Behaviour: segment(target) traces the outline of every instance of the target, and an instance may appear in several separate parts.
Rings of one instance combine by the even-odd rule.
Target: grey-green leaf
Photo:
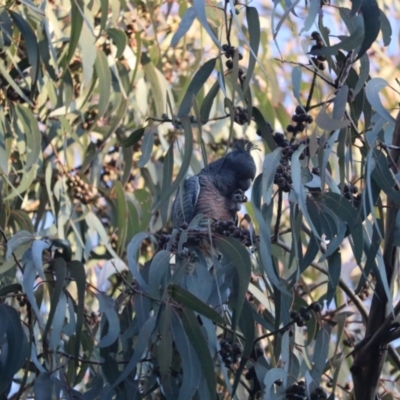
[[[117,340],[120,333],[120,324],[117,312],[116,313],[114,300],[110,297],[100,292],[99,292],[97,297],[99,301],[100,312],[104,314],[108,322],[108,330],[106,334],[101,339],[97,346],[97,347],[102,348],[107,347],[113,344]]]
[[[381,13],[376,0],[363,0],[360,8],[361,12],[364,22],[364,37],[360,49],[358,53],[357,59],[361,58],[372,45],[378,36],[381,26]]]
[[[220,314],[203,302],[197,297],[183,288],[175,284],[171,284],[168,288],[168,294],[182,305],[187,307],[193,311],[197,312],[202,315],[219,324],[224,324],[224,320]]]
[[[175,47],[178,43],[181,38],[185,35],[192,25],[194,20],[196,17],[196,12],[194,7],[189,7],[185,12],[182,18],[177,31],[175,33],[171,40],[171,47]]]
[[[182,100],[177,116],[180,118],[189,115],[193,97],[196,96],[214,69],[215,68],[216,58],[214,58],[207,61],[196,73],[192,79]]]

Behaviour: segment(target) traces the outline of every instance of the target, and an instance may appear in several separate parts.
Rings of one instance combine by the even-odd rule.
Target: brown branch
[[[393,316],[389,315],[388,302],[392,300],[391,295],[389,299],[385,289],[384,284],[378,280],[375,289],[371,304],[369,317],[365,334],[365,338],[370,338],[360,350],[356,352],[353,364],[351,368],[354,384],[355,400],[374,400],[376,395],[377,390],[381,373],[386,357],[388,350],[387,344],[389,324],[393,322]],[[393,200],[388,197],[387,203],[385,231],[384,236],[385,240],[383,254],[383,258],[387,280],[387,284],[391,289],[396,275],[394,272],[397,255],[397,249],[394,244],[395,224],[398,210],[398,206]],[[390,152],[390,158],[396,162],[390,166],[393,172],[400,168],[400,163],[398,159],[398,152],[396,148],[400,146],[400,111],[397,116],[393,136],[392,148]],[[389,352],[395,362],[399,361],[399,357],[396,358],[395,351],[389,348]],[[395,316],[400,310],[400,306],[398,303],[395,308]]]

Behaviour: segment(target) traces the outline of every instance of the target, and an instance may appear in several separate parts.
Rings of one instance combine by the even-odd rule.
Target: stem
[[[280,221],[282,213],[283,193],[284,192],[280,189],[278,189],[278,207],[276,221],[275,227],[274,234],[273,242],[277,242],[279,237],[279,231]]]
[[[309,109],[311,102],[313,93],[315,86],[316,79],[317,75],[316,70],[314,72],[312,81],[309,94],[308,97],[305,109],[306,113],[307,111],[308,113]]]

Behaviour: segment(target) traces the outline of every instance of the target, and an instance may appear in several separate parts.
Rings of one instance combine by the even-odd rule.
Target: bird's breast
[[[208,217],[217,220],[230,220],[235,218],[236,212],[236,206],[232,199],[223,196],[209,178],[205,177],[200,177],[200,191],[196,207],[195,214],[203,214]]]

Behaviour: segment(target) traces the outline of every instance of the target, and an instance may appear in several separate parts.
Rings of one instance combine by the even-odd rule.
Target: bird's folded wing
[[[174,228],[178,228],[185,222],[190,223],[195,215],[195,211],[200,191],[200,187],[199,180],[198,176],[193,176],[186,180],[183,185],[183,191],[178,189],[175,200],[173,204],[172,211],[172,219]]]

